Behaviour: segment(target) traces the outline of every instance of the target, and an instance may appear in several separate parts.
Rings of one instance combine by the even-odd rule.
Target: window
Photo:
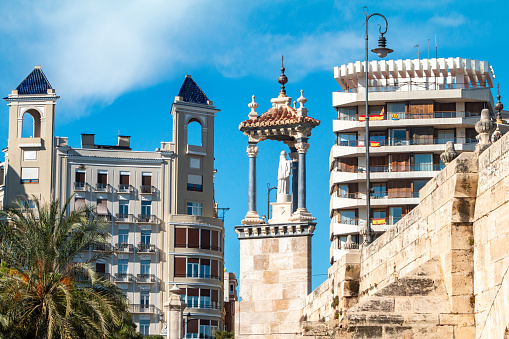
[[[189,191],[197,191],[201,192],[203,191],[202,180],[203,182],[203,177],[200,175],[198,175],[188,174],[187,189]]]
[[[210,289],[200,289],[200,308],[210,308],[211,304],[210,291]]]
[[[141,243],[144,244],[150,244],[151,238],[151,231],[149,230],[142,230],[141,233]]]
[[[444,144],[448,142],[446,141],[450,141],[455,142],[455,131],[454,129],[451,129],[447,130],[438,130],[438,139],[436,143],[439,144]]]
[[[200,277],[203,278],[210,278],[210,259],[201,259],[200,266]]]
[[[139,322],[140,328],[140,333],[145,336],[145,335],[149,335],[150,324],[150,320],[140,320],[140,324]]]
[[[415,171],[431,171],[433,168],[433,154],[415,154],[414,159],[415,167]]]
[[[389,119],[396,120],[401,119],[405,119],[405,112],[406,104],[404,103],[387,103],[388,120]]]
[[[107,184],[107,171],[98,171],[97,178],[97,183],[100,184]]]
[[[234,294],[235,290],[235,285],[232,283],[230,283],[230,288],[229,293],[230,295]]]
[[[23,159],[24,161],[37,160],[37,151],[30,151],[24,150],[23,153]]]
[[[75,176],[76,187],[83,188],[85,183],[85,171],[76,171]]]
[[[339,135],[338,145],[343,146],[357,146],[357,137],[356,133],[344,133]]]
[[[121,274],[127,274],[128,268],[128,259],[119,259],[118,262],[118,273]]]
[[[125,200],[119,200],[119,214],[121,218],[125,218],[129,213],[129,201]]]
[[[429,180],[414,180],[413,183],[413,196],[415,197],[419,197],[419,193],[420,189],[421,189],[425,186],[428,181]]]
[[[391,207],[389,211],[389,215],[390,219],[389,221],[390,225],[393,225],[399,221],[402,217],[402,207]]]
[[[205,229],[201,229],[201,249],[210,249],[210,230]]]
[[[374,147],[383,146],[386,144],[385,141],[385,132],[371,132],[370,135],[370,147]]]
[[[341,120],[348,120],[353,121],[357,120],[357,107],[341,107],[343,108],[338,108],[338,119]]]
[[[36,206],[33,200],[22,200],[23,206],[28,209],[35,209],[36,207]]]
[[[120,185],[129,185],[130,172],[125,172],[121,171],[120,174]]]
[[[21,168],[21,183],[37,183],[39,182],[39,178],[38,176],[39,172],[39,168],[35,167],[25,167]]]
[[[188,258],[187,269],[187,277],[193,277],[195,278],[199,277],[199,259],[192,258]]]
[[[200,203],[187,202],[187,215],[191,215],[202,216],[202,213],[203,205],[204,204]]]
[[[199,248],[200,242],[200,230],[198,229],[192,228],[188,228],[188,245],[187,243],[188,248]]]
[[[84,198],[80,198],[76,197],[75,199],[74,206],[74,210],[83,210],[85,207],[85,200]]]
[[[38,111],[34,110],[28,110],[23,114],[22,123],[22,138],[40,137],[40,133],[41,117]]]
[[[339,186],[340,192],[339,197],[344,198],[348,198],[349,189],[348,185],[341,185]]]
[[[387,188],[385,183],[373,183],[372,186],[373,193],[371,193],[371,197],[375,198],[384,198],[388,196],[387,192]]]
[[[384,219],[384,224],[385,222],[386,214],[386,210],[384,209],[382,210],[373,210],[373,219],[380,219],[378,220]],[[375,221],[376,220],[373,220],[373,224]]]
[[[341,211],[340,212],[340,223],[343,224],[347,224],[354,225],[356,221],[355,218],[355,210],[343,210]]]
[[[107,215],[108,215],[107,202],[107,200],[105,199],[97,199],[97,214],[102,216]]]
[[[202,127],[200,123],[197,119],[191,119],[187,126],[187,144],[189,145],[202,146]]]
[[[175,230],[175,247],[179,248],[186,247],[187,247],[187,229],[182,227],[176,227]]]
[[[106,265],[105,263],[101,263],[97,262],[96,265],[96,272],[98,273],[102,273],[102,274],[106,273]]]
[[[119,236],[118,234],[119,240],[119,244],[125,244],[129,243],[129,232],[130,231],[121,229],[120,231],[119,229]]]
[[[390,131],[391,145],[409,145],[409,141],[407,139],[407,133],[406,129],[391,129]]]
[[[189,167],[193,169],[201,169],[201,158],[193,157],[189,157]]]
[[[142,173],[142,181],[141,192],[139,193],[148,193],[148,194],[152,193],[152,173]]]
[[[151,201],[141,201],[141,214],[144,216],[150,216],[151,214]]]
[[[186,338],[197,338],[199,337],[199,333],[198,327],[199,329],[198,320],[199,319],[193,319],[187,318],[187,325]]]
[[[199,306],[199,289],[189,288],[187,290],[187,301],[188,307],[193,308],[198,308]]]
[[[140,274],[150,274],[150,265],[151,261],[149,260],[140,260]]]

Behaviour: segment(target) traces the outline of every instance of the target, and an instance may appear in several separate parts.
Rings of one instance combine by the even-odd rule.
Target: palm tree
[[[93,269],[94,262],[110,254],[105,252],[95,254],[88,260],[83,260],[83,252],[93,245],[104,245],[109,237],[105,223],[100,219],[96,218],[89,208],[85,208],[67,213],[70,199],[61,207],[58,201],[47,204],[42,204],[34,198],[35,208],[28,208],[26,204],[16,203],[15,207],[4,208],[0,213],[0,338],[105,338],[119,330],[132,317],[128,312],[128,303],[121,291],[115,284],[99,276]]]

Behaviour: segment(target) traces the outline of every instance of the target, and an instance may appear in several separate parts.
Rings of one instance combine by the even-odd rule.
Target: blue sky
[[[245,215],[247,208],[247,138],[238,131],[238,124],[246,119],[250,110],[247,106],[254,94],[261,114],[270,108],[270,100],[279,92],[280,57],[284,54],[288,79],[287,94],[296,100],[303,88],[310,116],[321,120],[321,125],[314,130],[308,155],[308,208],[317,218],[318,225],[313,238],[313,289],[326,279],[329,257],[329,184],[328,155],[333,142],[332,121],[335,115],[331,93],[340,89],[333,77],[333,66],[364,59],[364,4],[373,12],[383,13],[389,21],[388,46],[396,51],[388,57],[395,59],[417,58],[415,44],[420,44],[423,58],[427,57],[430,38],[430,57],[435,56],[434,41],[437,36],[439,57],[459,57],[489,61],[501,86],[502,101],[509,96],[509,73],[504,62],[508,39],[507,5],[501,1],[396,0],[388,1],[201,1],[125,0],[121,1],[5,1],[0,3],[0,10],[3,15],[0,25],[0,93],[6,97],[36,65],[40,65],[60,98],[57,106],[56,135],[69,137],[71,146],[79,147],[79,133],[96,133],[96,143],[116,144],[117,134],[130,135],[133,150],[153,150],[160,146],[160,141],[171,141],[170,107],[186,75],[190,74],[207,95],[221,111],[216,117],[216,199],[221,207],[229,207],[226,217],[226,268],[238,274],[238,241],[233,229]],[[276,184],[278,155],[285,145],[277,142],[262,142],[258,158],[258,214],[266,214],[267,183]],[[0,113],[5,118],[0,126],[0,148],[7,146],[7,105],[1,105]],[[370,49],[375,47],[378,36],[377,17],[370,20]]]

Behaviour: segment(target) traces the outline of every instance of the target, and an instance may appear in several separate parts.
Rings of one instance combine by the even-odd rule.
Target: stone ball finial
[[[299,108],[304,108],[304,104],[308,101],[307,100],[303,95],[303,90],[300,91],[301,94],[299,98],[296,100],[299,102],[300,106]]]
[[[258,116],[257,112],[254,110],[260,106],[255,102],[255,95],[252,95],[252,102],[248,104],[248,107],[251,108],[251,112],[248,115],[249,118],[252,119],[256,119]]]
[[[366,224],[362,225],[359,231],[359,233],[363,238],[363,244],[367,244],[368,242],[368,229]]]
[[[479,141],[478,145],[476,145],[476,149],[479,154],[481,153],[491,145],[491,135],[495,130],[497,126],[495,122],[491,120],[490,115],[489,109],[483,109],[481,112],[481,118],[475,125],[475,129],[478,134],[476,137]]]
[[[440,158],[445,165],[449,164],[451,162],[459,155],[456,151],[454,145],[455,144],[451,141],[447,141],[446,145],[446,149],[440,156]]]
[[[352,240],[352,236],[350,235],[348,235],[344,247],[345,251],[346,250],[356,249],[357,248],[357,244]]]

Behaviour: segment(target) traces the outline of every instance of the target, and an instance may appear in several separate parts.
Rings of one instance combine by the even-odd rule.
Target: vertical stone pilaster
[[[256,210],[256,157],[258,152],[258,148],[257,143],[253,142],[248,142],[247,152],[249,159],[249,167],[248,190],[248,211],[245,217],[241,224],[259,224],[264,222],[261,220]]]

